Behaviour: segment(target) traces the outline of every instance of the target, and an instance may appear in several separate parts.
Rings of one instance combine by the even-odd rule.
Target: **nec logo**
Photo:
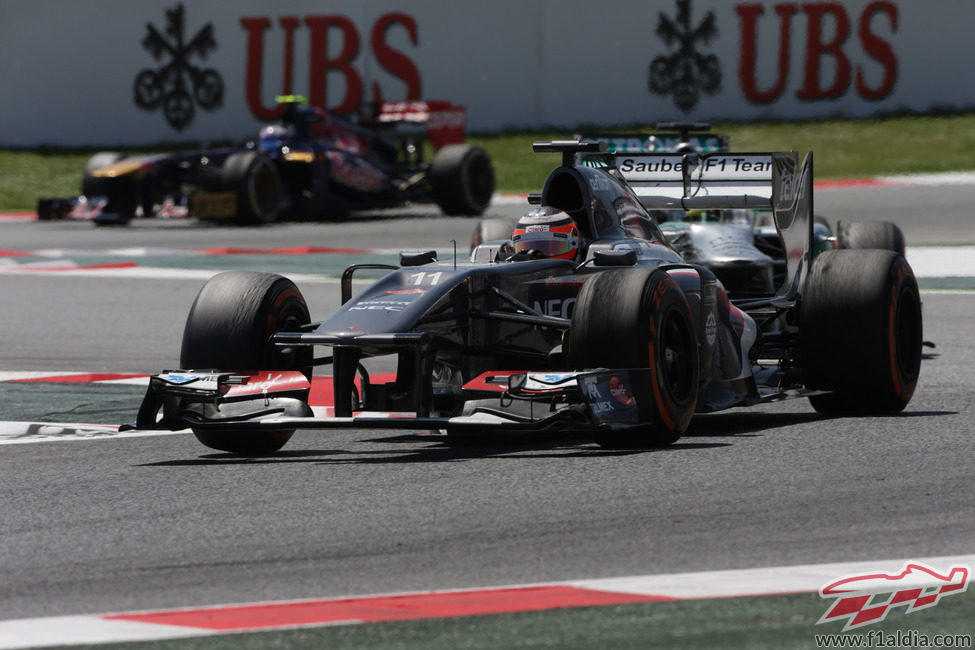
[[[571,318],[572,310],[576,301],[576,297],[563,299],[547,299],[543,301],[535,301],[534,306],[535,311],[548,316],[563,318]]]
[[[853,629],[883,621],[893,607],[906,606],[906,614],[937,605],[943,596],[963,593],[967,588],[970,572],[969,567],[964,565],[954,566],[943,574],[920,562],[908,562],[899,573],[891,574],[876,572],[843,577],[822,587],[819,594],[823,599],[837,598],[816,624],[845,620],[844,632]]]

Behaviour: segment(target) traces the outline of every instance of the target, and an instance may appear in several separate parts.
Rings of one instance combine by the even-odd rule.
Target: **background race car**
[[[717,276],[731,295],[761,294],[781,285],[786,275],[785,249],[771,211],[765,207],[685,209],[680,205],[670,205],[664,209],[654,208],[650,213],[667,239],[687,261],[705,266]],[[628,154],[637,155],[648,153],[702,154],[728,152],[731,143],[728,135],[710,133],[710,124],[702,122],[660,122],[653,133],[591,133],[574,135],[577,140],[597,141],[605,144],[608,153],[615,153],[614,165]],[[904,235],[895,223],[884,221],[837,222],[835,232],[825,216],[813,215],[813,245],[816,252],[838,248],[891,250],[905,255]],[[474,226],[471,238],[471,249],[484,242],[510,239],[516,219],[494,217],[481,220]],[[605,164],[602,158],[579,153],[574,161],[578,164]],[[638,170],[625,166],[619,168],[625,177],[639,178]]]
[[[241,224],[261,224],[283,219],[321,219],[338,217],[355,210],[396,206],[408,202],[434,202],[448,215],[479,215],[487,208],[495,188],[494,171],[488,154],[482,149],[464,143],[467,110],[445,101],[383,103],[352,119],[308,105],[302,97],[290,96],[278,98],[283,110],[280,122],[262,127],[257,140],[235,147],[128,157],[121,152],[101,152],[92,156],[85,167],[80,197],[39,200],[37,212],[40,219],[71,217],[92,219],[96,224],[125,224],[135,217],[195,216],[201,218],[231,220]],[[432,159],[426,160],[430,148],[434,151]]]

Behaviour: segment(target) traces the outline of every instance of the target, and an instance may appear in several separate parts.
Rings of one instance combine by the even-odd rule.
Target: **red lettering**
[[[756,77],[758,17],[764,13],[764,6],[754,5],[737,5],[736,10],[741,20],[741,36],[742,50],[739,65],[739,82],[747,100],[756,104],[767,104],[773,102],[782,94],[788,78],[790,41],[790,32],[791,18],[799,8],[794,4],[779,4],[774,7],[779,17],[779,45],[777,61],[777,78],[773,85],[766,90],[759,89]]]
[[[851,73],[851,63],[841,48],[849,35],[849,20],[843,6],[835,2],[802,4],[807,17],[807,34],[804,82],[803,86],[797,93],[797,97],[804,100],[834,99],[844,94],[850,85]],[[835,62],[835,74],[832,84],[826,88],[821,87],[821,65],[825,55],[831,56]],[[835,23],[835,32],[831,41],[823,42],[823,24],[825,15],[831,15]]]
[[[247,32],[247,58],[245,84],[245,96],[248,107],[256,118],[263,121],[271,121],[280,116],[283,108],[276,105],[270,108],[264,106],[262,102],[262,84],[264,31],[270,27],[271,21],[267,18],[261,17],[249,18],[245,17],[241,19],[241,24]],[[285,29],[285,53],[283,87],[282,94],[292,94],[293,45],[293,33],[299,19],[292,17],[283,17],[278,20]]]
[[[311,31],[309,83],[309,100],[312,105],[331,108],[340,113],[351,113],[362,103],[363,83],[359,74],[351,63],[359,51],[359,36],[353,23],[345,17],[337,16],[308,16],[305,20]],[[330,70],[335,70],[343,75],[345,83],[345,95],[342,102],[330,107],[327,102],[327,77]],[[341,50],[335,58],[328,58],[328,33],[331,28],[337,29],[343,38]]]
[[[257,118],[264,121],[275,119],[279,113],[275,108],[265,108],[261,100],[261,86],[263,55],[263,33],[270,25],[270,20],[266,18],[251,18],[243,17],[240,22],[247,32],[247,58],[245,84],[245,95],[247,104],[253,115]]]
[[[406,83],[406,101],[417,100],[421,97],[421,85],[419,72],[411,59],[400,52],[390,47],[386,41],[386,36],[390,28],[397,24],[402,25],[407,31],[410,41],[414,45],[418,45],[417,28],[415,20],[405,13],[393,12],[381,16],[373,26],[371,36],[371,47],[377,61],[383,68]],[[381,90],[377,82],[373,82],[372,87],[373,101],[379,103],[383,101]]]
[[[896,32],[898,28],[898,7],[891,2],[879,0],[869,4],[864,11],[859,20],[859,37],[865,52],[872,58],[879,62],[883,70],[883,76],[880,84],[875,87],[868,86],[861,66],[857,66],[856,81],[856,87],[858,94],[866,99],[874,101],[880,100],[890,95],[892,91],[897,78],[898,62],[891,46],[888,42],[877,36],[871,29],[872,20],[877,14],[885,13],[890,21],[892,31]]]
[[[285,30],[284,74],[283,95],[289,95],[293,93],[293,70],[294,48],[294,32],[300,23],[298,17],[287,16],[279,18],[279,22]]]
[[[364,100],[364,82],[354,64],[360,52],[360,35],[354,23],[345,16],[306,16],[303,22],[309,29],[309,76],[307,89],[297,88],[298,92],[307,91],[310,104],[344,113],[355,112]],[[418,68],[406,54],[390,45],[388,39],[391,29],[403,28],[410,44],[418,45],[418,30],[416,20],[403,12],[390,12],[379,17],[372,27],[370,35],[370,50],[378,65],[405,84],[405,101],[420,100],[422,85]],[[269,17],[244,17],[240,22],[246,33],[247,50],[246,61],[245,94],[247,105],[254,117],[262,121],[271,121],[280,116],[283,108],[278,106],[265,106],[262,101],[265,33],[273,24]],[[277,19],[284,31],[282,94],[293,94],[294,90],[294,51],[296,32],[302,26],[302,19],[295,16],[284,16]],[[338,76],[344,81],[344,95],[340,101],[329,101],[329,81],[335,81]],[[373,81],[371,89],[375,101],[382,103],[383,97],[379,84]]]

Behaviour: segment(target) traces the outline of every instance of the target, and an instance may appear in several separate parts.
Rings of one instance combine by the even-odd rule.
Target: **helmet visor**
[[[531,233],[515,234],[513,238],[513,245],[516,253],[531,250],[536,250],[548,257],[556,257],[574,254],[575,250],[575,242],[570,240],[569,234],[558,232],[547,232],[543,233]]]

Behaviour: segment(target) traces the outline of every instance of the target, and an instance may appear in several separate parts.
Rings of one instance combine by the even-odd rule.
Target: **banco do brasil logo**
[[[150,112],[161,108],[166,121],[176,130],[181,131],[192,122],[197,105],[205,110],[212,110],[222,105],[224,89],[223,79],[215,69],[198,66],[192,63],[193,58],[205,59],[217,47],[212,23],[208,23],[187,40],[185,28],[185,14],[183,5],[179,4],[174,8],[165,11],[165,26],[162,32],[152,24],[147,24],[142,46],[159,63],[159,67],[142,69],[136,77],[134,85],[134,100],[137,106]]]
[[[689,112],[696,106],[702,93],[712,95],[720,91],[721,83],[721,72],[718,59],[715,55],[702,52],[699,48],[706,45],[719,34],[714,11],[709,11],[699,23],[692,25],[691,0],[676,0],[677,14],[674,19],[660,12],[656,32],[671,53],[655,57],[648,66],[648,88],[652,93],[664,96],[672,95],[675,105],[684,112]]]

